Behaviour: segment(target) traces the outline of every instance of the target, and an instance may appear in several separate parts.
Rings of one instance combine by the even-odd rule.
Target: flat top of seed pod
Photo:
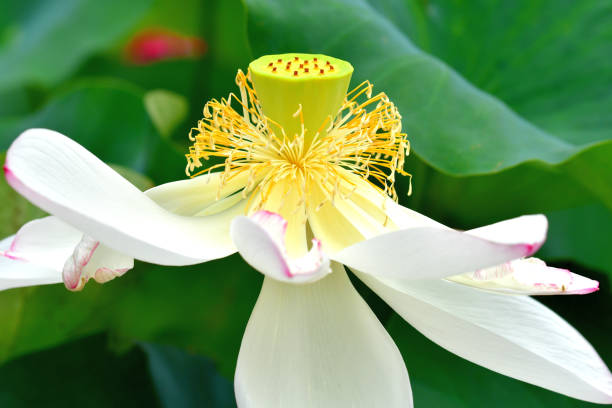
[[[329,79],[342,77],[352,74],[353,68],[351,64],[342,60],[320,54],[312,54],[290,53],[289,54],[267,55],[259,58],[251,62],[249,66],[251,72],[257,75],[267,76],[282,79],[297,80]]]

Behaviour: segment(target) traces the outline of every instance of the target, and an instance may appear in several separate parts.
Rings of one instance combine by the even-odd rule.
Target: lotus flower
[[[4,169],[7,181],[17,191],[53,216],[31,222],[0,244],[5,257],[0,272],[3,288],[63,281],[69,290],[79,290],[91,277],[101,283],[121,275],[133,267],[133,259],[169,266],[196,264],[238,253],[266,278],[242,340],[235,377],[235,393],[239,407],[408,407],[413,405],[408,371],[394,342],[349,281],[347,267],[408,322],[434,342],[460,356],[495,371],[579,399],[601,403],[612,403],[612,375],[595,351],[574,328],[528,295],[589,293],[598,289],[598,283],[565,270],[547,267],[542,261],[530,257],[544,242],[548,223],[543,215],[529,215],[464,232],[456,231],[396,203],[395,174],[407,175],[402,167],[409,147],[398,110],[383,92],[372,97],[372,85],[366,82],[347,93],[353,68],[349,63],[323,55],[287,54],[261,57],[251,63],[248,75],[238,72],[239,95],[209,102],[197,127],[192,130],[186,170],[191,178],[158,186],[143,193],[76,142],[52,130],[30,129],[16,139],[8,151]]]

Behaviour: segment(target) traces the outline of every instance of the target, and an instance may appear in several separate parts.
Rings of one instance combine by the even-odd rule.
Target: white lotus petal
[[[165,265],[181,265],[198,263],[226,256],[236,251],[229,235],[230,220],[243,211],[242,202],[217,215],[201,217],[190,217],[173,214],[162,208],[76,142],[56,132],[43,129],[32,129],[23,133],[12,145],[7,153],[4,169],[7,180],[11,186],[35,204],[113,249],[145,261]]]
[[[304,255],[298,258],[291,257],[287,252],[285,241],[287,222],[281,215],[267,211],[259,211],[249,217],[242,216],[234,219],[231,229],[232,238],[240,254],[252,267],[266,275],[280,281],[296,283],[312,282],[321,278],[331,272],[329,259],[322,250],[320,241],[313,239],[311,249]]]
[[[0,269],[0,290],[16,287],[37,285],[51,283],[58,283],[62,281],[62,270],[66,264],[72,268],[68,275],[72,281],[64,280],[67,287],[73,290],[81,289],[83,284],[92,277],[99,282],[105,282],[124,273],[133,267],[133,259],[106,247],[90,237],[83,237],[82,233],[55,217],[49,216],[26,223],[15,236],[7,238],[0,242]]]
[[[484,239],[506,244],[525,243],[528,255],[533,254],[539,249],[546,239],[546,235],[548,227],[548,222],[544,215],[539,214],[537,215],[530,215],[518,217],[467,231],[467,233]]]
[[[501,243],[512,244],[529,240],[531,247],[527,249],[534,254],[545,240],[548,227],[548,223],[546,217],[540,214],[517,217],[467,231],[466,233],[485,239]],[[415,228],[420,227],[438,227],[446,229],[451,229],[440,223],[417,212],[396,203],[389,199],[384,204],[387,216],[401,229]]]
[[[543,216],[525,216],[495,224],[465,233],[445,228],[433,227],[420,227],[404,229],[383,234],[348,247],[330,256],[334,260],[361,271],[378,276],[408,279],[441,278],[501,264],[511,260],[528,256],[539,247],[545,238],[546,222],[542,223]],[[508,232],[507,236],[499,232]]]
[[[62,280],[60,271],[49,267],[46,267],[18,259],[14,259],[4,256],[0,256],[0,290],[3,290],[20,287],[59,283]],[[15,236],[11,236],[0,241],[0,253],[9,250]]]
[[[569,270],[549,267],[542,260],[535,258],[528,258],[513,261],[493,267],[447,278],[448,280],[481,289],[507,294],[538,295],[552,295],[587,294],[598,290],[599,286],[598,282],[571,272]]]
[[[52,216],[48,216],[40,219],[33,220],[23,225],[17,233],[7,249],[1,253],[6,257],[31,263],[58,271],[61,271],[65,261],[70,255],[82,236],[82,233],[57,218]]]
[[[411,390],[406,369],[398,349],[370,309],[353,288],[341,265],[332,264],[333,273],[314,283],[305,285],[289,285],[266,277],[261,293],[252,314],[242,341],[235,377],[235,388],[237,403],[241,408],[312,407],[383,407],[388,408],[412,406]]]
[[[413,326],[437,344],[460,356],[497,372],[576,398],[598,403],[612,403],[612,375],[590,344],[572,327],[557,315],[530,297],[524,296],[507,296],[485,292],[444,280],[403,281],[391,279],[380,279],[364,273],[357,273],[360,278]]]
[[[422,227],[436,227],[446,229],[452,229],[426,216],[408,208],[402,206],[387,198],[384,203],[385,211],[388,218],[400,229],[404,229]]]
[[[88,236],[84,236],[74,250],[72,255],[65,262],[62,274],[65,286],[70,290],[76,291],[81,290],[90,278],[94,278],[98,283],[104,283],[124,274],[134,266],[134,259],[109,248]]]
[[[324,246],[326,252],[331,253],[339,251],[346,247],[361,241],[365,238],[359,228],[354,225],[355,219],[349,219],[349,217],[341,212],[329,201],[325,202],[326,197],[323,193],[322,188],[311,182],[309,193],[308,206],[308,222],[315,237],[321,240]]]
[[[189,179],[172,182],[157,186],[146,191],[146,195],[156,202],[160,206],[173,213],[181,215],[193,216],[227,196],[238,191],[246,185],[248,180],[248,174],[241,173],[237,176],[230,179],[223,179],[227,175],[222,172],[218,172],[203,175]]]

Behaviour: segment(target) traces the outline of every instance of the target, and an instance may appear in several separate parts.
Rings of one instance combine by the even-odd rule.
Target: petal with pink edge
[[[352,286],[341,265],[332,264],[333,272],[317,282],[304,285],[291,285],[266,277],[260,294],[247,326],[240,349],[235,376],[235,390],[237,403],[240,408],[289,407],[293,408],[320,407],[389,408],[412,407],[412,397],[408,374],[401,355],[389,335],[373,313]]]
[[[554,295],[587,294],[598,290],[600,282],[573,273],[566,269],[561,269],[547,266],[544,261],[536,258],[526,258],[512,261],[498,266],[446,278],[451,281],[485,290],[506,294],[539,295]]]
[[[322,250],[320,241],[313,239],[311,249],[305,254],[298,258],[291,258],[287,252],[285,241],[287,226],[287,221],[278,214],[267,211],[259,211],[248,217],[242,216],[234,219],[231,229],[232,238],[242,257],[254,268],[267,276],[283,282],[300,283],[312,282],[322,278],[331,272],[329,259]]]
[[[62,282],[61,271],[49,267],[31,263],[23,260],[9,258],[5,256],[0,256],[0,291],[13,288],[57,283]],[[0,253],[8,251],[15,237],[14,235],[0,241]]]
[[[545,240],[547,225],[545,217],[538,215],[520,217],[466,232],[461,232],[442,227],[423,227],[407,228],[383,234],[352,245],[330,256],[333,260],[369,274],[383,277],[407,279],[442,278],[493,266],[532,254]]]
[[[220,213],[211,216],[193,217],[174,214],[164,209],[84,148],[70,139],[56,132],[43,129],[31,129],[21,134],[8,150],[4,167],[7,180],[12,187],[35,204],[111,248],[141,260],[164,265],[182,265],[199,263],[229,255],[235,251],[229,232],[231,218],[243,212],[244,204],[239,203]]]
[[[52,216],[42,218],[33,220],[23,225],[17,233],[7,249],[0,253],[6,257],[27,262],[58,271],[62,270],[65,261],[70,255],[81,238],[82,233],[57,218]]]
[[[62,282],[62,276],[67,289],[80,290],[90,277],[102,283],[121,275],[133,267],[133,259],[108,248],[61,221],[57,217],[49,216],[26,223],[16,235],[3,240],[0,244],[0,267],[0,290],[16,287]]]
[[[88,236],[84,236],[74,250],[72,254],[65,262],[62,274],[64,283],[67,289],[77,291],[82,290],[87,281],[92,278],[99,283],[104,283],[122,275],[134,267],[134,259],[109,248]]]
[[[380,279],[370,275],[357,272],[359,277],[407,321],[427,337],[444,348],[468,360],[505,375],[540,386],[571,397],[597,403],[612,403],[612,375],[594,349],[574,328],[553,312],[529,296],[509,296],[486,292],[444,280],[430,280],[412,281],[392,279]]]

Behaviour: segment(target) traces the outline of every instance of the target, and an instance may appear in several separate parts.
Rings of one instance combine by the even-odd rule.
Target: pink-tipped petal
[[[293,285],[266,278],[242,340],[235,375],[235,393],[238,406],[242,408],[277,407],[306,408],[316,407],[393,408],[409,408],[413,406],[409,379],[403,359],[393,341],[379,321],[353,287],[341,265],[332,264],[333,272],[317,282],[306,285]]]
[[[164,265],[182,265],[199,263],[226,256],[236,251],[229,235],[229,226],[232,218],[244,211],[244,205],[239,203],[219,214],[197,217],[180,216],[164,209],[84,148],[65,136],[53,131],[42,129],[30,129],[19,136],[8,150],[5,165],[7,180],[12,187],[35,204],[109,247],[138,259]]]
[[[133,268],[134,262],[133,258],[122,254],[105,246],[89,236],[84,236],[74,250],[72,255],[66,260],[62,274],[65,286],[70,290],[75,291],[81,290],[91,277],[99,283],[104,283],[122,275],[126,272]]]
[[[421,226],[403,229],[383,234],[350,246],[332,255],[330,258],[363,272],[382,277],[408,279],[442,278],[493,266],[529,255],[544,242],[547,227],[546,220],[542,215],[520,217],[466,232],[461,232],[431,223],[432,226]],[[421,219],[417,225],[424,225]]]
[[[542,245],[545,241],[548,228],[548,221],[544,215],[539,214],[518,217],[467,231],[468,234],[493,241],[502,243],[511,244],[521,243],[524,247],[524,256],[529,256],[535,253]]]
[[[317,239],[313,239],[311,249],[305,254],[298,258],[290,257],[286,249],[285,240],[287,222],[281,215],[267,211],[259,211],[249,217],[243,216],[235,218],[232,223],[231,232],[232,238],[241,256],[254,268],[266,275],[283,282],[301,283],[312,282],[322,278],[330,272],[330,262]]]
[[[70,255],[72,251],[81,238],[82,233],[55,217],[50,216],[39,219],[32,220],[21,227],[6,250],[0,251],[0,255],[3,255],[8,258],[22,261],[60,271],[65,261]]]
[[[24,225],[17,234],[0,242],[0,290],[16,287],[64,282],[67,288],[73,290],[80,290],[86,281],[92,278],[101,283],[121,275],[133,267],[133,259],[111,249],[75,229],[53,216],[32,220]]]
[[[455,282],[485,290],[508,294],[535,295],[556,295],[587,294],[598,290],[599,282],[568,271],[570,270],[548,267],[542,260],[535,258],[526,258],[512,261],[495,267],[450,277],[446,279]]]
[[[382,279],[366,274],[357,272],[358,276],[409,323],[437,344],[462,357],[492,370],[575,398],[597,403],[612,404],[612,374],[590,344],[572,327],[555,313],[528,296],[509,296],[486,292],[440,279],[413,281],[393,279]]]
[[[0,241],[0,290],[4,290],[13,288],[57,283],[61,282],[61,272],[48,266],[44,266],[13,258],[1,255],[6,253],[10,248],[15,236],[11,236]]]

